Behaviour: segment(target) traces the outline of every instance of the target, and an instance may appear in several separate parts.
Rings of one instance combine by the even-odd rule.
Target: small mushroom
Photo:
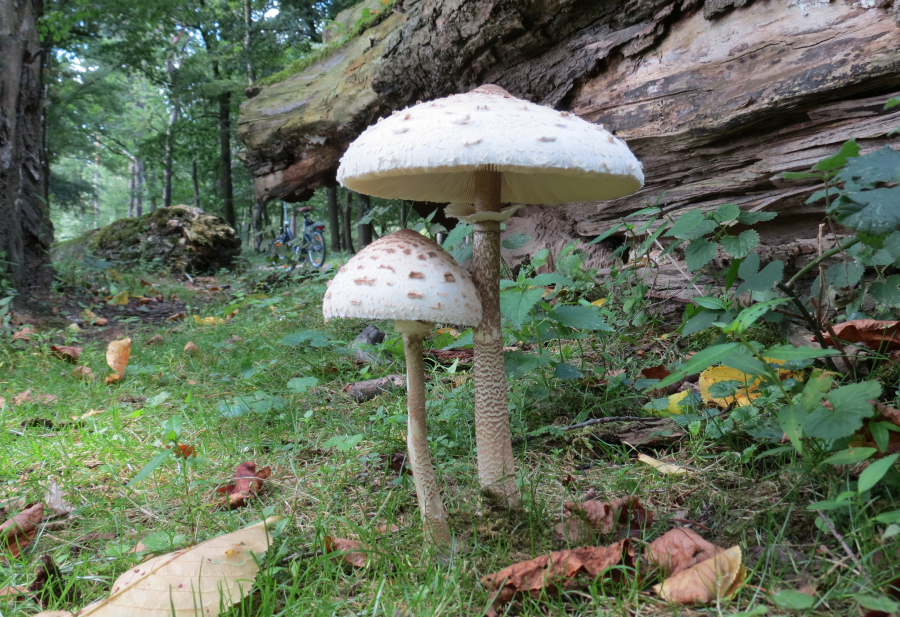
[[[500,254],[500,224],[514,213],[516,206],[501,209],[502,204],[556,204],[611,199],[631,194],[643,186],[643,174],[637,161],[626,145],[602,127],[570,114],[515,98],[498,86],[488,85],[409,109],[417,118],[416,129],[400,135],[389,132],[400,120],[390,117],[378,126],[370,126],[347,148],[336,177],[344,187],[377,197],[473,205],[466,208],[455,207],[457,218],[474,223],[473,279],[483,305],[484,317],[474,334],[475,360],[475,426],[479,478],[483,489],[514,504],[518,498],[510,432],[499,306]],[[562,116],[567,118],[564,133],[557,126]],[[452,120],[460,117],[468,118],[464,126]]]
[[[423,356],[423,340],[436,321],[475,326],[480,322],[482,309],[471,278],[438,244],[412,230],[402,230],[378,240],[357,253],[331,281],[323,305],[324,319],[347,317],[394,320],[395,329],[402,335],[407,366],[408,450],[420,511],[426,530],[438,544],[449,545],[451,537],[428,448],[426,428],[425,379]]]

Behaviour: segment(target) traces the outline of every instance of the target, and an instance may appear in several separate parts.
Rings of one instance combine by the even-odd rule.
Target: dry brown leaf
[[[107,383],[113,383],[119,381],[123,376],[129,360],[131,348],[131,338],[126,338],[121,340],[111,341],[108,345],[106,353],[106,359],[107,363],[114,372],[114,374],[106,378]]]
[[[713,557],[725,550],[707,541],[692,530],[687,528],[677,528],[667,532],[649,544],[646,551],[646,557],[649,562],[659,568],[665,576],[671,576],[694,566],[701,562]]]
[[[9,552],[14,558],[19,556],[20,552],[30,543],[37,533],[37,526],[43,518],[44,506],[41,502],[28,506],[20,513],[0,524],[0,552]]]
[[[0,520],[4,520],[10,512],[22,510],[25,508],[26,502],[25,497],[15,497],[4,500],[0,506]]]
[[[686,468],[675,465],[664,463],[656,459],[640,453],[638,455],[638,460],[643,463],[648,464],[659,472],[665,475],[676,475],[689,473]]]
[[[32,402],[31,390],[30,388],[12,398],[12,404],[17,406],[25,403]]]
[[[383,535],[396,532],[400,530],[399,526],[395,524],[391,524],[389,528],[387,524],[374,527],[374,531],[379,534]]]
[[[650,367],[642,369],[641,374],[644,378],[649,379],[657,379],[661,380],[670,375],[670,371],[666,369],[664,365],[659,365],[654,367]]]
[[[34,329],[30,326],[26,325],[20,330],[16,332],[12,335],[12,340],[17,340],[30,341],[31,336],[35,333]]]
[[[21,596],[29,596],[28,586],[9,586],[7,587],[0,588],[0,599],[7,598],[13,598]]]
[[[72,613],[62,610],[55,610],[53,611],[43,611],[33,616],[35,617],[75,617]]]
[[[849,343],[866,345],[873,350],[887,351],[900,348],[900,321],[883,321],[868,319],[853,320],[833,325],[833,330],[838,339]],[[823,331],[822,336],[827,344],[833,344],[830,334]]]
[[[82,348],[73,346],[63,346],[53,345],[50,347],[51,355],[56,358],[67,361],[73,364],[77,363],[79,357],[82,352]]]
[[[109,323],[107,318],[98,316],[93,312],[87,309],[85,309],[82,314],[85,320],[87,320],[90,324],[98,326],[105,326]]]
[[[178,313],[172,315],[166,318],[166,321],[173,321],[184,320],[188,317],[187,316],[186,314],[182,312],[178,312]]]
[[[154,301],[150,298],[146,297],[143,297],[139,299],[139,305],[144,306],[148,305],[149,304]]]
[[[192,456],[196,456],[195,450],[192,446],[183,444],[178,444],[179,453],[182,458],[188,458]],[[171,449],[171,445],[169,448]]]
[[[366,553],[360,551],[367,550],[367,546],[355,540],[325,536],[325,553],[332,553],[336,552],[343,553],[341,557],[343,561],[355,567],[366,567],[367,559]]]
[[[595,580],[614,566],[622,564],[628,567],[634,566],[634,554],[629,540],[626,539],[606,547],[585,547],[568,550],[556,551],[544,556],[514,564],[481,579],[490,594],[497,594],[491,612],[495,614],[496,609],[522,595],[537,597],[545,590],[552,593],[560,589],[574,589],[583,583],[577,579],[579,574],[586,574],[590,580]],[[609,573],[615,580],[622,575],[622,570],[618,568]]]
[[[232,509],[245,505],[248,499],[258,494],[263,484],[263,480],[267,479],[272,474],[269,466],[259,469],[255,462],[243,462],[237,466],[235,477],[235,483],[219,487],[215,490],[219,493],[227,496],[227,501],[225,505]]]
[[[74,506],[68,503],[64,500],[62,490],[56,480],[51,480],[45,500],[49,510],[50,518],[55,518],[69,515],[74,510]]]
[[[146,617],[163,614],[178,617],[193,617],[201,613],[204,617],[217,617],[221,608],[227,609],[248,594],[259,568],[258,559],[269,549],[269,530],[281,517],[274,517],[235,532],[213,538],[194,547],[160,556],[144,562],[127,571],[114,582],[109,596],[84,608],[78,613],[78,617]],[[40,617],[48,617],[54,613],[40,613]]]
[[[743,582],[747,571],[743,566],[740,546],[734,546],[702,562],[667,579],[653,587],[662,600],[681,605],[702,605],[729,598],[734,594]]]
[[[640,529],[653,520],[636,496],[617,498],[609,502],[602,502],[595,500],[589,500],[582,503],[567,502],[563,505],[568,515],[556,526],[555,536],[560,540],[565,540],[571,543],[580,543],[588,541],[598,532],[605,534],[614,531],[619,528]]]
[[[76,366],[71,373],[72,377],[78,380],[85,381],[92,381],[94,378],[91,368],[84,366]]]
[[[156,334],[145,342],[145,345],[160,345],[165,343],[164,338],[160,334]]]
[[[190,341],[184,346],[184,352],[191,354],[196,354],[200,352],[199,348],[196,344]]]

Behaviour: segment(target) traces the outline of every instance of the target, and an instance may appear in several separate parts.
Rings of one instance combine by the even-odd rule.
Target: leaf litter
[[[263,486],[263,481],[271,476],[271,468],[267,466],[260,469],[255,462],[243,462],[238,465],[234,477],[234,483],[218,487],[215,492],[225,496],[224,505],[231,509],[239,508],[247,504],[252,497],[257,496]]]

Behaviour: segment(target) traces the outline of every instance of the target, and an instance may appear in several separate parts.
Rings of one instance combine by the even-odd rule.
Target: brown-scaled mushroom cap
[[[630,194],[641,188],[644,179],[640,164],[624,142],[599,125],[588,122],[575,115],[515,98],[497,86],[486,85],[469,92],[419,104],[395,113],[368,127],[349,147],[342,158],[337,178],[342,185],[359,192],[380,197],[442,202],[474,203],[474,172],[478,170],[502,172],[500,202],[526,204],[605,200]]]
[[[435,321],[474,326],[481,322],[481,304],[469,274],[458,265],[449,254],[436,243],[414,231],[405,229],[379,239],[362,250],[343,266],[330,284],[323,301],[323,314],[326,320],[335,317],[347,317],[377,319]]]

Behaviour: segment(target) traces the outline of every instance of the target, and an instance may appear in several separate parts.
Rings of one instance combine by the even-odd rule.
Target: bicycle
[[[283,226],[270,247],[270,256],[279,260],[290,260],[296,263],[303,261],[300,257],[304,251],[313,268],[319,268],[324,264],[326,256],[326,247],[323,232],[326,226],[322,223],[313,221],[308,214],[314,209],[309,206],[300,207],[295,211],[303,215],[303,223],[299,239],[295,238],[290,228],[290,222],[287,215],[287,206],[283,203]]]

